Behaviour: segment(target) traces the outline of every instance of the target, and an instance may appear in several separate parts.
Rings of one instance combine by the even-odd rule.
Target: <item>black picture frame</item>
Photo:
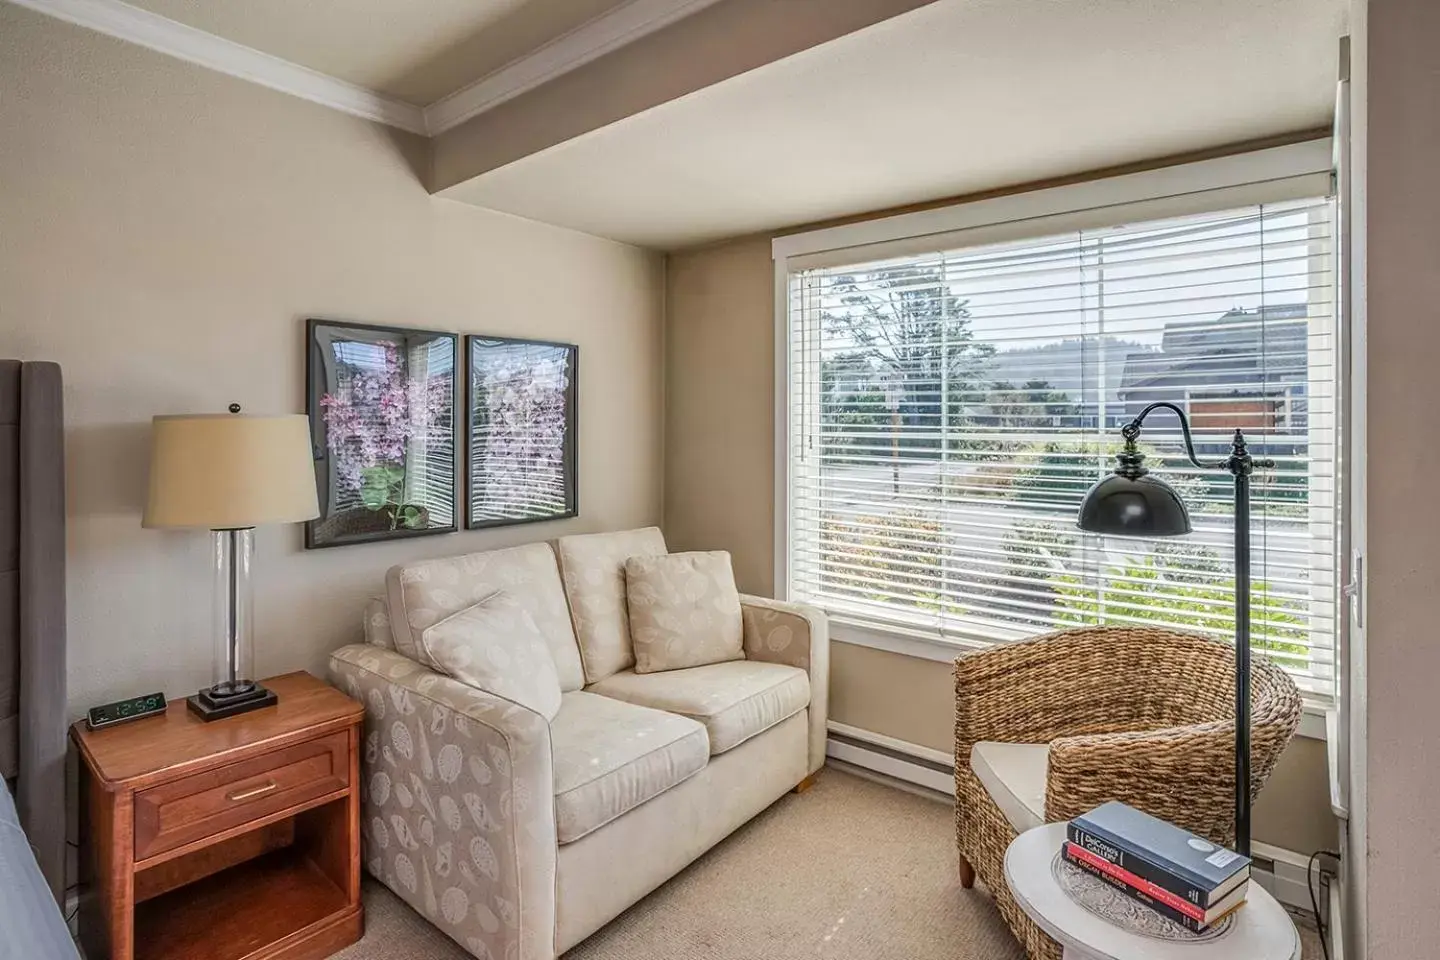
[[[306,412],[310,422],[310,437],[321,516],[304,524],[306,549],[320,549],[364,543],[389,541],[458,532],[461,506],[458,478],[462,454],[460,406],[463,394],[459,376],[460,352],[459,334],[412,327],[358,323],[324,318],[308,318],[305,324],[305,346]],[[449,417],[449,430],[439,435],[448,437],[450,457],[449,475],[438,469],[436,478],[426,488],[441,497],[449,491],[448,522],[430,523],[423,527],[406,527],[388,507],[372,508],[363,504],[336,505],[343,494],[336,477],[337,462],[331,451],[323,401],[333,387],[333,371],[327,367],[328,337],[337,332],[347,340],[378,345],[395,343],[419,346],[448,342],[450,367],[447,407],[440,418]],[[416,506],[429,518],[432,504],[396,504],[396,511]],[[385,513],[385,519],[365,515]]]
[[[579,516],[578,449],[579,346],[574,344],[554,341],[468,334],[465,338],[465,362],[464,499],[466,515],[466,529],[473,530],[567,519]],[[484,509],[477,508],[480,483],[487,460],[484,445],[476,436],[478,410],[477,363],[483,363],[487,350],[515,352],[527,348],[543,351],[557,351],[564,359],[565,383],[563,390],[563,438],[561,442],[559,500],[558,509],[548,512],[516,511],[511,515],[495,516],[497,509],[503,512],[505,504]]]

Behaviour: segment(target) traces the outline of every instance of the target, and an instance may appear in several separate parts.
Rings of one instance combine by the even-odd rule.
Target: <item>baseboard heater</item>
[[[954,762],[948,753],[832,721],[829,725],[827,757],[889,779],[936,794],[954,798]],[[1307,858],[1295,852],[1257,842],[1252,845],[1254,879],[1282,903],[1309,913],[1311,909],[1306,878]]]
[[[842,732],[832,723],[827,742],[827,757],[902,781],[953,797],[954,793],[954,761],[939,760],[932,756],[917,755],[916,750],[930,752],[915,745],[908,745],[913,751],[897,745],[898,740],[887,744],[859,736],[849,727]]]

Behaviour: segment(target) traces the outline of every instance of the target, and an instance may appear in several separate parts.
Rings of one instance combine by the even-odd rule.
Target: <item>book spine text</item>
[[[1169,905],[1145,894],[1140,890],[1126,884],[1122,879],[1107,872],[1095,863],[1080,856],[1075,851],[1079,849],[1067,844],[1064,854],[1066,861],[1087,872],[1141,904],[1170,920],[1193,932],[1203,932],[1208,925]]]
[[[1073,823],[1067,824],[1067,840],[1107,862],[1122,868],[1199,907],[1208,907],[1210,900],[1209,891],[1204,890],[1160,865],[1147,860],[1108,841],[1091,835]]]
[[[1091,864],[1102,871],[1158,901],[1203,923],[1205,911],[1200,907],[1153,883],[1121,867],[1104,860],[1084,848],[1071,844],[1067,844],[1067,852]]]

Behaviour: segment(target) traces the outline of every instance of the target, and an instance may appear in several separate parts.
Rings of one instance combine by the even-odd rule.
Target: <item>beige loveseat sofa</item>
[[[820,768],[825,758],[828,640],[824,617],[810,608],[742,596],[744,659],[647,675],[633,672],[625,597],[624,562],[628,557],[666,552],[659,529],[563,538],[559,541],[400,565],[388,572],[386,597],[372,602],[365,615],[366,642],[338,649],[329,662],[332,682],[366,704],[362,816],[367,870],[481,960],[542,960],[555,957],[587,937]],[[518,599],[543,633],[561,680],[561,707],[551,722],[527,708],[433,671],[408,656],[424,629],[500,590]]]

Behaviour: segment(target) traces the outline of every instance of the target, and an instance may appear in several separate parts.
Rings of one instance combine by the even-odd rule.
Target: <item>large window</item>
[[[1202,460],[1222,457],[1234,428],[1243,428],[1256,456],[1272,457],[1278,468],[1257,473],[1254,488],[1254,648],[1274,658],[1315,696],[1330,694],[1337,606],[1336,343],[1330,200],[1318,199],[1265,205],[859,262],[791,269],[788,276],[788,585],[790,596],[819,604],[839,618],[924,634],[997,642],[1081,624],[1163,624],[1228,639],[1233,636],[1232,491],[1228,474],[1198,471],[1184,461],[1177,419],[1162,410],[1147,420],[1143,441],[1150,462],[1188,501],[1196,531],[1190,537],[1150,541],[1082,535],[1074,521],[1084,491],[1113,468],[1120,426],[1153,400],[1174,401],[1191,416]]]

